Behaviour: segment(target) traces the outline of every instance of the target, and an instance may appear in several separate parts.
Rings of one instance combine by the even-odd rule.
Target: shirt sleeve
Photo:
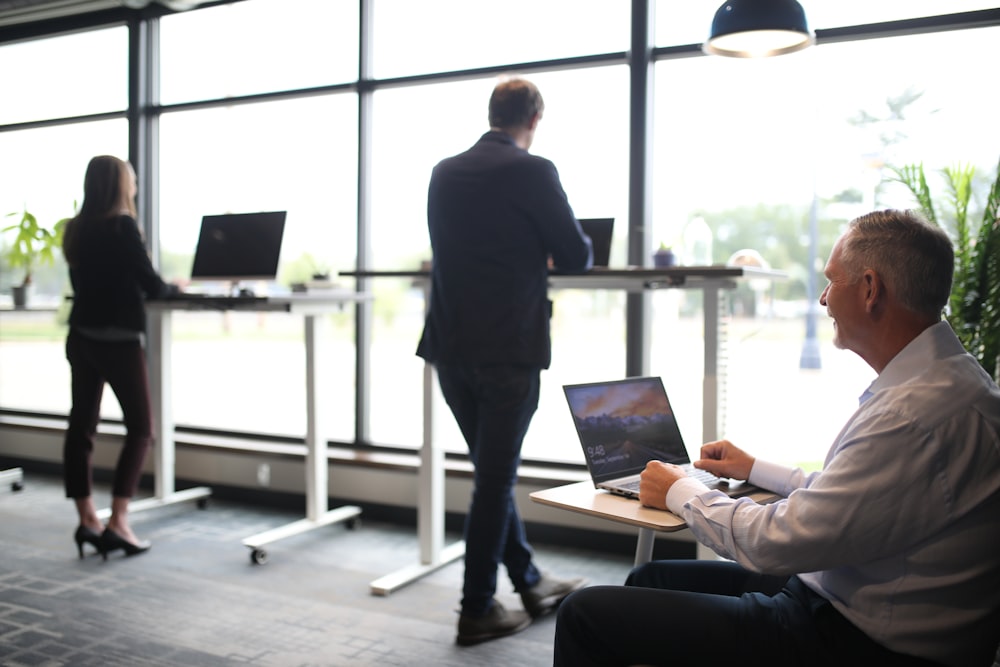
[[[176,293],[179,289],[174,285],[164,282],[153,266],[145,247],[136,222],[130,218],[123,218],[123,232],[126,260],[131,267],[133,273],[144,294],[150,298],[160,297]]]

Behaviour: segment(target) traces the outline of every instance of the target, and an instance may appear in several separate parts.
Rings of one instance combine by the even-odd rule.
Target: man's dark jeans
[[[540,579],[516,504],[514,494],[523,438],[538,404],[540,380],[540,368],[509,365],[479,366],[475,367],[440,364],[436,367],[442,392],[468,445],[475,471],[473,495],[465,524],[465,572],[462,605],[463,615],[476,616],[485,614],[489,609],[496,589],[498,564],[503,563],[516,590],[522,591],[534,586]]]

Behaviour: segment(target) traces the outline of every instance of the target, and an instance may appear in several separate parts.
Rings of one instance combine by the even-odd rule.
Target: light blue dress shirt
[[[1000,391],[971,355],[967,354],[947,323],[941,322],[924,331],[892,360],[864,394],[862,404],[840,432],[829,451],[822,472],[811,473],[757,460],[748,481],[784,496],[773,504],[759,505],[747,498],[731,499],[688,478],[673,485],[666,498],[669,509],[684,518],[699,541],[750,570],[778,574],[797,574],[863,632],[889,649],[959,667],[991,664],[1000,639]],[[802,423],[803,437],[808,437],[808,423]]]

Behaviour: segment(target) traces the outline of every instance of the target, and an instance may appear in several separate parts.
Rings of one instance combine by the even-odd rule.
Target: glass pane
[[[426,191],[432,167],[443,158],[465,150],[488,130],[487,107],[495,79],[377,91],[375,95],[373,157],[372,214],[374,267],[378,269],[416,268],[431,257],[426,227]],[[545,111],[531,151],[554,161],[577,217],[614,217],[617,221],[611,263],[621,265],[625,263],[627,223],[627,71],[624,66],[532,75],[545,100]],[[579,448],[559,433],[572,428],[560,387],[564,382],[583,381],[596,375],[618,376],[624,371],[623,295],[569,290],[550,294],[555,302],[553,319],[554,359],[552,368],[543,375],[543,396],[523,449],[525,458],[581,460]],[[419,403],[423,363],[414,353],[424,323],[422,293],[407,281],[375,280],[377,314],[373,334],[373,385],[380,388],[372,398],[372,438],[379,443],[419,447],[421,434]],[[465,447],[446,405],[437,398],[435,428],[447,450],[464,451]],[[594,118],[602,119],[600,141],[581,141],[594,135]],[[406,412],[413,422],[401,420],[400,403],[418,403]],[[593,349],[602,349],[599,361],[594,359]]]
[[[358,75],[358,3],[321,0],[248,0],[232,4],[166,16],[161,21],[161,102],[165,104],[342,83],[355,80]]]
[[[808,24],[811,30],[834,28],[995,8],[997,3],[992,0],[883,0],[879,2],[871,2],[867,0],[844,0],[836,2],[822,2],[818,0],[798,0],[806,14]],[[700,44],[708,37],[713,18],[718,8],[724,4],[721,0],[692,0],[682,3],[671,0],[655,0],[655,42],[657,46]]]
[[[627,6],[602,0],[549,0],[540,3],[532,0],[514,0],[504,3],[502,8],[492,4],[462,0],[432,0],[421,2],[405,0],[381,0],[375,2],[373,23],[375,36],[374,73],[379,79],[427,73],[622,51],[629,49],[629,12]]]
[[[8,268],[5,251],[11,238],[8,233],[3,235],[0,268],[0,406],[10,409],[68,414],[70,399],[69,369],[63,350],[68,310],[64,297],[69,293],[68,273],[60,250],[54,252],[54,265],[42,264],[34,268],[29,302],[32,312],[10,312],[12,284],[20,283],[23,277],[21,270]],[[91,156],[109,153],[122,157],[127,157],[127,123],[123,120],[100,122],[0,133],[0,214],[15,213],[13,217],[0,217],[0,227],[6,227],[20,220],[20,214],[26,208],[47,228],[57,221],[73,215],[82,198],[84,173]],[[102,413],[112,417],[119,408],[113,398],[104,401]]]
[[[274,292],[287,291],[292,283],[308,281],[319,270],[335,272],[356,266],[357,104],[355,95],[338,95],[279,102],[164,114],[160,123],[161,152],[160,233],[163,274],[169,278],[183,278],[189,274],[203,214],[283,210],[288,211],[277,284],[256,287]],[[174,318],[174,401],[176,422],[183,425],[302,436],[305,423],[305,371],[302,318],[283,314],[177,313]],[[336,400],[328,420],[331,438],[354,441],[354,383],[353,308],[348,308],[330,318],[328,365],[319,372],[330,381],[329,390]]]
[[[700,58],[656,63],[654,239],[674,245],[685,263],[701,263],[695,240],[707,229],[712,263],[726,263],[738,250],[755,249],[771,267],[788,272],[789,279],[775,284],[743,287],[731,294],[727,418],[722,430],[727,437],[744,439],[756,454],[793,463],[822,461],[828,446],[875,373],[853,354],[832,348],[832,326],[820,307],[816,320],[821,370],[802,370],[800,360],[805,348],[808,312],[824,282],[819,274],[810,300],[808,291],[809,247],[815,243],[815,271],[820,271],[845,221],[878,207],[915,207],[914,199],[891,183],[887,166],[924,162],[933,191],[944,193],[938,170],[961,163],[974,165],[984,181],[995,173],[1000,130],[992,120],[990,84],[971,85],[948,74],[987,60],[1000,29],[984,29],[828,45],[773,59],[751,60]],[[652,370],[663,374],[671,395],[689,400],[698,368],[685,368],[685,360],[700,359],[700,349],[680,353],[673,336],[669,346],[654,342]],[[700,303],[695,295],[682,291],[674,304],[654,310],[654,331],[690,331],[700,347]],[[804,444],[794,422],[775,421],[763,440],[758,428],[760,415],[773,412],[773,393],[760,391],[760,386],[781,387],[784,412],[810,414],[812,438]],[[700,400],[691,399],[682,424],[692,454],[700,443]],[[986,193],[980,188],[977,207],[970,219],[978,220]],[[811,232],[811,210],[816,199],[816,233]]]
[[[4,91],[0,112],[0,125],[14,123],[126,110],[128,103],[128,31],[123,26],[50,38],[3,45],[0,49],[0,90]]]

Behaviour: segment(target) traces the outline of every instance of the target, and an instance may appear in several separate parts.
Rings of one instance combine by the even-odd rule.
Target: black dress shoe
[[[564,580],[542,574],[542,577],[536,585],[529,590],[521,592],[522,601],[526,610],[532,618],[540,616],[554,609],[571,593],[583,587],[588,583],[585,579],[579,578]]]
[[[126,556],[131,556],[142,553],[149,550],[151,546],[150,541],[142,541],[137,543],[133,543],[128,541],[120,535],[109,528],[106,528],[100,537],[100,549],[105,560],[107,559],[107,554],[119,549],[124,550]]]
[[[80,558],[84,559],[84,551],[83,546],[86,542],[90,544],[99,552],[101,552],[101,541],[100,534],[86,526],[79,525],[74,534],[74,540],[76,544]]]
[[[462,646],[469,646],[516,633],[528,627],[531,622],[531,617],[523,611],[508,611],[497,601],[493,599],[493,605],[484,617],[472,617],[462,614],[459,619],[456,643]]]

